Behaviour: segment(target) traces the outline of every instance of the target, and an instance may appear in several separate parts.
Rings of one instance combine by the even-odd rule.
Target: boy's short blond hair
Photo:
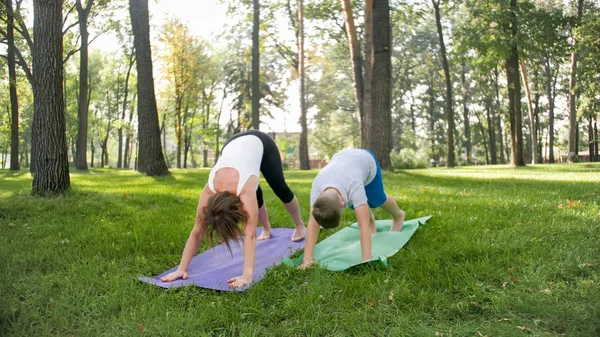
[[[312,214],[317,223],[324,228],[328,228],[328,229],[337,227],[340,223],[342,210],[342,207],[338,198],[327,195],[321,194],[315,201],[313,205]]]

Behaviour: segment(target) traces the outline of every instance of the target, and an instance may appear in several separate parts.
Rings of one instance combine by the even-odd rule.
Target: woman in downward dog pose
[[[306,230],[300,214],[300,208],[298,200],[285,181],[279,150],[271,136],[257,130],[250,130],[233,136],[225,142],[221,155],[209,175],[208,181],[200,196],[194,225],[183,252],[181,262],[177,270],[161,278],[162,282],[169,282],[180,278],[187,279],[187,272],[191,259],[196,253],[204,234],[211,245],[213,232],[229,247],[229,240],[236,240],[243,235],[243,251],[244,259],[242,275],[227,280],[231,288],[238,288],[252,282],[255,262],[256,240],[266,240],[270,238],[271,228],[259,181],[260,172],[282,202],[295,223],[295,230],[291,238],[292,242],[304,239]],[[258,222],[261,223],[263,231],[257,239],[256,235]],[[242,229],[237,225],[242,221]]]

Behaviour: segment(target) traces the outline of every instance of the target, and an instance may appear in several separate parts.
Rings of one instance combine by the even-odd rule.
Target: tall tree
[[[17,90],[16,66],[15,55],[14,24],[14,13],[12,4],[12,0],[6,0],[7,22],[7,56],[9,75],[9,85],[11,108],[11,155],[10,170],[20,170],[19,157],[19,112]]]
[[[365,112],[367,123],[367,137],[368,141],[367,148],[373,152],[378,159],[382,168],[391,168],[391,110],[390,106],[391,100],[391,33],[389,0],[367,0],[365,9],[366,45],[365,49],[367,62],[367,72],[365,89],[365,104],[371,105]]]
[[[299,36],[298,40],[298,70],[300,82],[300,118],[301,132],[299,142],[299,152],[300,168],[303,170],[309,170],[310,168],[308,149],[308,138],[307,113],[305,87],[305,68],[304,45],[305,34],[304,31],[304,5],[303,0],[298,0],[298,32]]]
[[[88,123],[88,111],[89,107],[88,102],[88,46],[89,39],[88,26],[88,20],[89,14],[94,3],[94,0],[88,0],[84,8],[80,0],[76,0],[76,8],[78,13],[81,42],[80,47],[80,62],[79,85],[78,110],[78,133],[76,145],[76,149],[75,168],[81,170],[87,170],[87,145]]]
[[[577,50],[577,46],[578,38],[576,32],[576,28],[579,22],[581,22],[583,14],[583,6],[584,0],[577,0],[577,14],[575,26],[573,29],[572,38],[573,49],[571,57],[571,71],[569,81],[569,123],[568,146],[567,161],[572,163],[578,160],[578,152],[576,138],[577,133],[578,135],[577,110],[577,98],[576,79],[578,55]]]
[[[366,146],[366,129],[364,105],[364,90],[363,71],[362,64],[363,60],[356,27],[354,21],[354,17],[350,0],[341,0],[343,10],[346,17],[345,26],[350,50],[350,54],[352,69],[353,85],[361,132],[361,145],[362,147]]]
[[[70,189],[70,182],[66,138],[66,131],[63,92],[63,70],[62,17],[62,1],[50,0],[34,0],[33,4],[34,12],[34,33],[35,47],[33,51],[33,77],[34,113],[33,130],[36,142],[34,179],[32,185],[32,194],[39,195],[46,195],[50,193],[62,194]]]
[[[259,51],[260,43],[259,37],[260,23],[260,5],[259,0],[253,0],[253,18],[252,41],[252,93],[251,97],[252,115],[252,128],[258,130],[260,126],[260,101],[261,97],[260,84],[260,49]]]
[[[525,166],[523,155],[523,151],[521,99],[521,88],[519,76],[519,61],[517,37],[518,32],[517,19],[517,0],[511,0],[509,13],[510,21],[506,23],[505,30],[509,32],[511,37],[509,54],[505,62],[509,102],[509,110],[511,129],[511,166]]]
[[[160,140],[160,133],[153,78],[153,74],[150,39],[149,23],[148,0],[129,0],[132,27],[134,38],[134,44],[136,51],[136,67],[138,79],[137,85],[138,99],[138,114],[139,150],[137,170],[145,173],[150,176],[160,176],[169,174],[165,161]]]
[[[445,107],[445,113],[447,121],[447,134],[446,138],[447,144],[447,152],[446,167],[454,167],[455,163],[454,140],[455,127],[453,106],[452,85],[450,72],[447,58],[442,26],[439,6],[440,2],[439,0],[431,0],[434,9],[436,25],[439,38],[440,48],[440,53],[445,79],[446,88]]]

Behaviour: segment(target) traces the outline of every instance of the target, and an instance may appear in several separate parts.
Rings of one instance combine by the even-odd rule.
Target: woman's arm
[[[203,219],[203,208],[207,205],[208,199],[212,193],[206,185],[201,193],[197,209],[194,226],[190,234],[186,243],[178,269],[171,273],[162,277],[160,281],[166,282],[170,282],[179,278],[188,279],[187,271],[191,260],[198,250],[200,244],[204,233],[204,229],[202,225]]]
[[[244,193],[240,196],[244,209],[247,213],[248,217],[246,223],[243,224],[244,235],[243,246],[244,261],[243,264],[243,271],[242,275],[227,280],[231,288],[239,288],[251,283],[253,280],[253,276],[255,264],[256,248],[256,232],[258,221],[258,204],[255,193],[249,192],[251,193]]]

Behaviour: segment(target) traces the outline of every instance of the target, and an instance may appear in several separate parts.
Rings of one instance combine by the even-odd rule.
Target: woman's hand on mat
[[[230,288],[240,288],[253,282],[253,277],[250,276],[250,277],[242,275],[243,276],[239,276],[228,279],[227,282],[228,283]]]
[[[175,271],[170,273],[160,278],[161,281],[164,282],[170,282],[178,279],[181,278],[185,280],[188,278],[188,273],[185,271],[177,270]]]
[[[304,270],[310,268],[312,266],[317,264],[317,262],[313,260],[309,260],[311,261],[304,261],[299,267],[298,265],[298,269]]]

